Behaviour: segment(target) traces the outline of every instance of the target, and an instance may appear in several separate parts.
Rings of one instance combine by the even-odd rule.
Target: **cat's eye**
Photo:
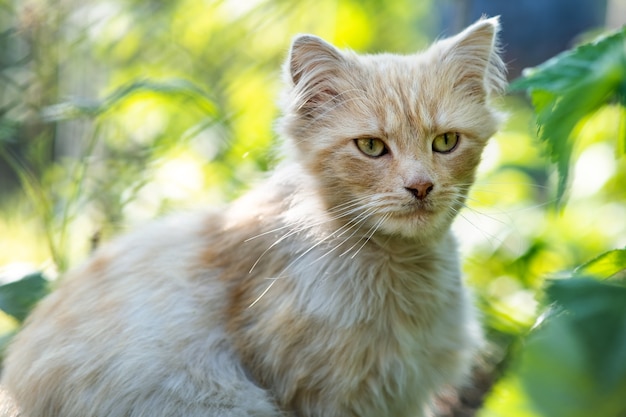
[[[355,139],[355,142],[359,150],[368,156],[373,157],[379,157],[387,153],[387,148],[384,142],[377,138],[373,138],[368,137],[364,138]]]
[[[439,153],[448,153],[455,149],[459,141],[459,134],[454,132],[448,132],[443,134],[437,135],[434,139],[432,143],[432,150]]]

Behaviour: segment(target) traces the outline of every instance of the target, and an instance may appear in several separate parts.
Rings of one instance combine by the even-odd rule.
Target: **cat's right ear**
[[[332,73],[343,60],[343,56],[340,51],[330,44],[316,36],[306,34],[295,37],[291,46],[286,68],[292,82],[296,85],[309,79],[319,78]]]
[[[288,58],[285,67],[285,74],[288,81],[295,87],[298,106],[301,110],[306,109],[311,110],[331,101],[338,95],[337,80],[346,62],[344,55],[336,48],[318,37],[311,35],[299,35],[293,40]]]

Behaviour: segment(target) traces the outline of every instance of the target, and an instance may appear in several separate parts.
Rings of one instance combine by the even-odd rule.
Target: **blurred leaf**
[[[586,278],[553,281],[547,290],[548,299],[560,308],[560,312],[544,322],[530,337],[521,359],[520,374],[523,384],[533,404],[543,415],[551,417],[614,417],[625,411],[626,385],[626,287]]]
[[[536,111],[540,139],[545,142],[551,159],[557,166],[559,178],[557,199],[561,202],[568,182],[570,161],[573,147],[571,134],[578,122],[610,101],[616,100],[623,104],[626,99],[626,26],[620,30],[593,43],[583,45],[560,54],[535,68],[526,70],[523,77],[513,82],[511,86],[512,91],[526,89],[529,93]],[[624,136],[617,141],[618,149],[622,149],[621,141],[626,140]]]
[[[529,403],[527,395],[521,384],[517,375],[510,374],[503,378],[493,387],[491,392],[485,400],[484,406],[479,410],[477,410],[476,417],[543,417],[534,410]]]
[[[590,275],[604,278],[608,278],[626,270],[626,249],[615,249],[602,254],[590,261],[580,266],[575,270],[575,274],[581,276],[586,275]]]
[[[15,142],[16,135],[19,128],[19,124],[14,121],[0,116],[0,144],[10,142]]]
[[[165,81],[141,80],[132,82],[117,89],[101,101],[89,101],[77,99],[47,107],[43,110],[44,118],[48,121],[57,121],[71,119],[79,117],[95,117],[109,110],[134,94],[138,93],[147,92],[172,96],[177,95],[190,98],[208,113],[216,113],[216,108],[212,98],[201,88],[195,84],[187,80],[181,79],[173,79]]]
[[[0,286],[0,309],[9,315],[14,316],[19,322],[23,321],[37,302],[47,294],[48,290],[48,282],[41,273],[33,273],[17,281]]]

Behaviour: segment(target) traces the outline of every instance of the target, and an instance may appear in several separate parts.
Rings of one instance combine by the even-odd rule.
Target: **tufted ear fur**
[[[312,35],[300,35],[294,39],[285,68],[288,83],[293,84],[298,110],[311,111],[323,104],[331,102],[338,94],[337,76],[345,69],[347,62],[342,52],[320,38]]]
[[[502,94],[506,87],[506,68],[499,54],[498,35],[500,28],[498,17],[487,19],[481,19],[457,35],[434,44],[432,48],[437,49],[444,68],[453,71],[454,87],[464,90],[470,95],[483,99]]]

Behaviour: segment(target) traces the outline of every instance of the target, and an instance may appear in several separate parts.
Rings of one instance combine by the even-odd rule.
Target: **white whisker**
[[[284,273],[296,263],[306,255],[309,253],[314,249],[326,241],[336,233],[337,232],[334,232],[327,235],[327,236],[322,239],[318,240],[316,243],[299,255],[286,266],[283,269],[278,275],[279,279],[283,274]],[[340,230],[348,225],[343,225],[339,230]]]
[[[327,219],[307,225],[293,228],[284,235],[279,238],[267,248],[263,252],[257,259],[248,272],[251,273],[265,255],[273,248],[288,238],[298,233],[348,216],[360,211],[363,205],[359,203],[363,200],[359,199],[352,202],[351,204],[340,210],[335,210],[339,213]],[[274,229],[273,231],[263,233],[253,237],[255,238],[293,226],[291,225],[287,225],[282,227]],[[252,239],[250,237],[246,242]]]
[[[365,239],[363,243],[351,257],[351,259],[354,259],[363,248],[369,241],[376,232],[384,222],[389,216],[389,214],[385,214],[374,226],[370,229],[371,231]]]
[[[469,224],[474,227],[477,231],[481,233],[486,240],[493,244],[494,241],[499,243],[500,244],[504,243],[503,242],[502,240],[498,238],[494,235],[485,231],[479,227],[473,222],[467,218],[467,217],[457,210],[453,209],[459,217],[466,221]]]
[[[263,292],[251,303],[249,307],[253,307],[260,299],[266,295],[278,279],[283,278],[284,274],[304,257],[316,248],[332,238],[339,238],[356,228],[349,236],[325,254],[319,257],[316,261],[321,259],[342,245],[358,232],[369,218],[376,213],[379,200],[375,199],[369,202],[363,203],[365,199],[371,199],[371,197],[364,197],[339,205],[327,212],[335,211],[335,215],[321,221],[308,225],[294,228],[278,239],[264,251],[254,263],[249,272],[251,273],[262,257],[277,245],[284,241],[289,237],[299,232],[337,220],[355,214],[354,218],[350,219],[340,227],[332,232],[327,234],[324,238],[318,240],[311,246],[288,263],[277,275]],[[358,249],[360,250],[371,238],[380,225],[389,216],[387,214],[373,226],[369,229],[364,244]],[[352,249],[356,245],[353,245],[348,251]]]
[[[351,234],[339,243],[333,247],[310,264],[312,264],[324,258],[333,252],[340,247],[354,236],[361,228],[364,223],[368,219],[377,212],[374,210],[373,212],[368,213],[368,215],[363,217],[356,222],[353,223],[349,229],[342,233],[343,234],[350,230],[355,229]]]
[[[275,283],[278,278],[267,278],[269,279],[273,280],[272,281],[264,291],[247,307],[250,308],[251,308],[259,302],[262,298],[272,287]]]
[[[349,209],[355,207],[360,207],[361,202],[370,196],[364,196],[336,206],[329,209],[326,213],[334,213]],[[261,233],[254,236],[248,238],[244,240],[244,243],[285,229],[292,227],[291,223],[283,226],[267,231]],[[325,223],[328,220],[325,220],[320,222],[307,225],[307,227],[314,227]]]

